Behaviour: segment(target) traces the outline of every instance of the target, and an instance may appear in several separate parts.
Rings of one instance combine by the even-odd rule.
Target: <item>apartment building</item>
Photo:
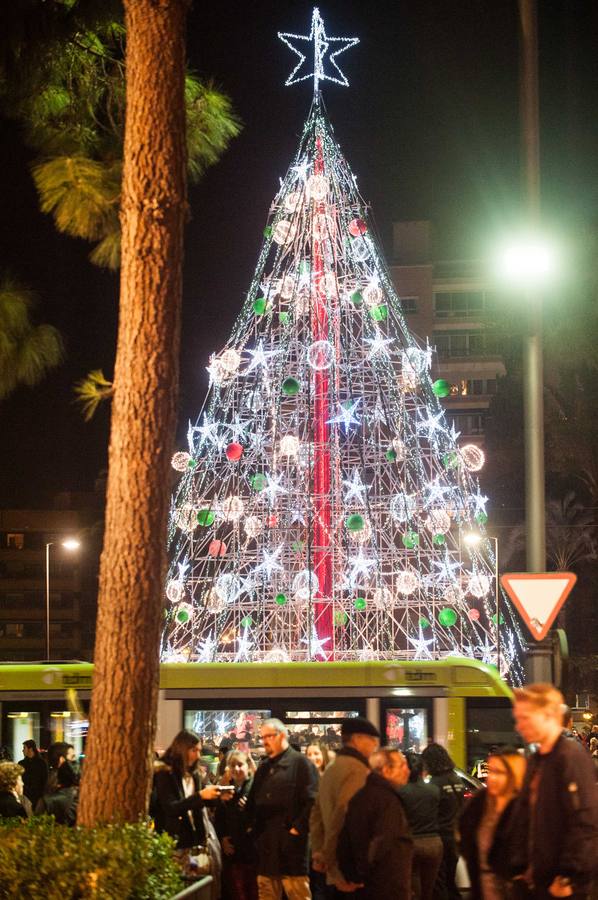
[[[97,588],[97,551],[88,538],[93,532],[92,522],[96,513],[88,509],[53,508],[49,509],[0,509],[0,661],[42,660],[47,658],[46,645],[49,637],[51,659],[90,659],[92,654]],[[81,543],[79,549],[70,552],[61,545],[66,538],[78,538]],[[49,635],[47,627],[47,583],[49,587]],[[57,505],[65,504],[63,495]]]
[[[479,260],[434,260],[431,223],[427,221],[394,223],[391,273],[411,331],[425,343],[427,338],[436,351],[432,377],[446,379],[451,385],[451,394],[443,401],[449,415],[463,439],[483,445],[485,421],[492,398],[496,391],[497,379],[505,374],[504,360],[497,352],[487,326],[486,312],[494,300]]]

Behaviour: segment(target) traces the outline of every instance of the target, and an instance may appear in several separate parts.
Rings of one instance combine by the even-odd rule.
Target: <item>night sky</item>
[[[319,6],[329,35],[358,36],[362,42],[338,59],[351,87],[324,84],[324,97],[336,134],[358,180],[361,193],[372,205],[374,220],[388,251],[392,220],[428,218],[436,222],[439,256],[468,258],[481,255],[495,230],[516,220],[520,212],[517,7],[515,0],[400,0],[371,3],[330,1]],[[297,59],[276,37],[277,30],[309,33],[312,6],[304,2],[261,2],[245,6],[225,1],[207,7],[197,2],[189,20],[189,63],[194,70],[230,95],[245,127],[222,160],[190,193],[192,219],[187,229],[178,442],[183,446],[187,419],[195,419],[206,391],[208,353],[219,350],[229,333],[251,279],[270,202],[292,158],[310,102],[311,84],[283,86]],[[72,384],[91,369],[100,368],[111,378],[116,340],[118,278],[88,263],[89,245],[57,234],[50,218],[40,214],[29,171],[30,153],[22,144],[17,124],[3,121],[0,149],[0,265],[33,288],[39,296],[39,320],[57,325],[66,340],[67,362],[35,389],[21,389],[1,405],[0,505],[43,505],[59,490],[89,491],[106,463],[109,409],[101,409],[91,424],[85,423],[73,401]],[[539,0],[543,202],[545,219],[572,233],[597,225],[598,83],[595,61],[598,42],[598,3],[580,1]]]

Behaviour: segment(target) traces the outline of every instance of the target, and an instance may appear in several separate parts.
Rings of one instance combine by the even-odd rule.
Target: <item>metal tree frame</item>
[[[472,473],[483,459],[476,447],[459,447],[457,433],[448,425],[429,374],[433,350],[418,345],[410,333],[352,173],[337,143],[317,93],[295,158],[273,202],[257,267],[247,297],[226,347],[210,359],[210,390],[196,424],[188,427],[188,450],[176,454],[173,464],[183,473],[172,503],[164,658],[194,661],[261,661],[443,658],[452,654],[496,660],[495,559],[489,539],[468,547],[462,537],[473,528],[483,532],[487,504]],[[506,598],[502,600],[501,669],[519,679],[521,635]]]

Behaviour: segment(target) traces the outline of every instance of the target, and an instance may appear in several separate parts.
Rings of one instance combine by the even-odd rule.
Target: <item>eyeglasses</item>
[[[261,736],[262,740],[267,740],[276,738],[282,733],[276,732],[275,733],[263,734]]]

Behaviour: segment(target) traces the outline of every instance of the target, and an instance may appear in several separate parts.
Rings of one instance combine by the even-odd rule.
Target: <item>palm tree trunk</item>
[[[85,825],[112,820],[135,821],[146,812],[150,785],[158,685],[158,651],[161,626],[171,445],[176,419],[184,219],[186,208],[184,80],[186,0],[124,0],[127,40],[127,99],[121,217],[122,233],[122,261],[119,325],[111,427],[105,537],[101,561],[94,682],[89,733],[78,820]]]

